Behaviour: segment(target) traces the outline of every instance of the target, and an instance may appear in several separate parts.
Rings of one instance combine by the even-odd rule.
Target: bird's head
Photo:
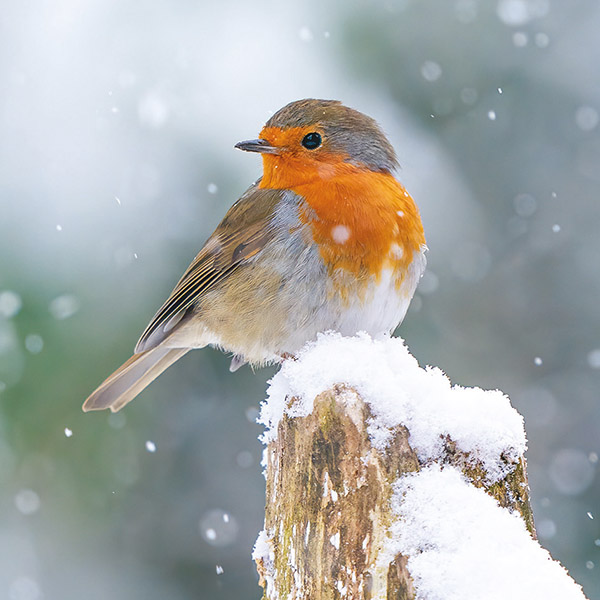
[[[357,171],[391,172],[397,165],[397,159],[393,148],[375,120],[336,101],[330,100],[305,99],[290,103],[278,111],[267,121],[258,139],[239,142],[235,147],[247,151],[262,153],[264,171],[262,185],[266,187],[290,188],[317,180],[330,178],[338,173]]]

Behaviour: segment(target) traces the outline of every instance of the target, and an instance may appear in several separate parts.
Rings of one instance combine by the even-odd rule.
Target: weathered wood
[[[266,450],[266,501],[265,532],[271,556],[257,556],[257,565],[265,600],[288,599],[332,600],[342,598],[357,600],[383,599],[410,600],[416,596],[406,565],[407,557],[397,555],[391,563],[382,555],[393,515],[390,506],[393,483],[404,474],[417,471],[422,467],[409,442],[409,433],[405,427],[398,427],[385,454],[372,447],[367,430],[370,417],[369,407],[354,390],[341,385],[317,396],[312,414],[301,418],[284,417],[279,425],[278,434]],[[482,487],[502,505],[518,511],[523,517],[530,532],[534,535],[534,525],[529,502],[525,463],[521,459],[506,478],[489,486],[483,468],[458,450],[452,439],[445,439],[445,457],[440,462],[457,466],[477,487]]]

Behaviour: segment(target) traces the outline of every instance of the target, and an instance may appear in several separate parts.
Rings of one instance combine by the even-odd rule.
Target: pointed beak
[[[243,141],[236,143],[234,147],[245,151],[262,153],[273,154],[278,154],[279,152],[278,148],[271,146],[267,140],[263,139],[257,139],[251,140]]]

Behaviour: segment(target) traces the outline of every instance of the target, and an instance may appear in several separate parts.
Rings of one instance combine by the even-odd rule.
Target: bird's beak
[[[279,149],[275,147],[270,145],[268,141],[264,139],[257,139],[253,140],[249,140],[238,142],[234,147],[245,151],[262,153],[273,154],[279,154]]]

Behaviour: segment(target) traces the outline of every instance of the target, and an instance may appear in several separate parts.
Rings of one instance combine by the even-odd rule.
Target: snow
[[[396,483],[392,506],[398,519],[392,524],[387,547],[382,559],[387,560],[399,553],[409,556],[408,568],[415,583],[418,598],[430,600],[496,600],[530,600],[537,597],[546,600],[581,600],[585,598],[581,589],[568,575],[565,569],[550,556],[529,534],[521,518],[498,505],[483,489],[472,486],[456,468],[432,465],[415,474],[403,477]]]
[[[522,456],[526,449],[526,441],[522,418],[501,392],[453,386],[443,372],[436,368],[421,368],[400,339],[385,337],[374,339],[363,333],[349,339],[335,333],[320,334],[316,342],[308,344],[294,360],[287,360],[270,382],[267,399],[262,405],[258,421],[267,427],[262,439],[266,445],[275,438],[279,422],[285,414],[291,417],[307,416],[312,410],[314,398],[336,384],[345,384],[355,389],[369,405],[373,416],[368,428],[372,443],[377,450],[384,451],[391,439],[395,428],[402,424],[410,430],[410,442],[422,464],[441,458],[444,452],[444,437],[449,436],[463,452],[469,453],[473,461],[481,461],[490,481],[498,481],[512,468],[501,456],[513,461]],[[295,401],[288,406],[286,399],[294,397]]]
[[[22,300],[20,295],[15,292],[7,290],[7,291],[0,292],[0,317],[10,319],[18,314],[22,307]]]
[[[382,550],[377,557],[377,566],[385,568],[399,554],[409,557],[407,567],[414,582],[417,600],[533,600],[585,600],[582,590],[559,563],[531,537],[521,516],[502,507],[482,488],[477,488],[454,466],[442,466],[434,461],[444,458],[444,438],[448,437],[473,460],[480,461],[491,483],[506,475],[527,449],[522,418],[502,392],[453,386],[443,372],[436,368],[421,368],[401,339],[386,337],[374,339],[363,332],[349,339],[330,331],[310,343],[293,359],[284,361],[280,370],[270,381],[267,400],[262,403],[259,420],[266,428],[261,440],[267,445],[276,438],[279,422],[286,415],[291,418],[310,415],[316,396],[338,384],[353,388],[370,407],[372,418],[367,427],[371,442],[376,450],[383,452],[400,423],[410,430],[410,442],[423,468],[418,472],[405,475],[394,482],[391,503],[392,518]],[[273,581],[274,551],[268,533],[262,530],[255,544],[253,558],[263,560],[268,597]],[[589,475],[580,456],[565,450],[558,457],[557,470],[574,469],[572,486],[588,485]],[[329,537],[329,543],[338,550],[342,541],[338,532]],[[556,532],[552,521],[546,529],[549,538]],[[324,489],[327,496],[329,474],[325,474]],[[305,543],[310,531],[308,522]]]
[[[309,28],[305,26],[299,30],[299,36],[302,42],[309,42],[313,41],[314,37],[314,36],[310,28]]]
[[[351,230],[347,227],[343,225],[337,225],[332,228],[331,233],[332,237],[335,242],[339,244],[343,244],[350,238],[351,234]]]
[[[513,44],[517,47],[523,47],[527,45],[528,41],[528,36],[526,33],[522,32],[515,32],[513,35]]]
[[[252,558],[254,560],[274,560],[274,554],[269,541],[269,538],[265,530],[259,531],[259,533],[253,549]]]
[[[575,119],[577,126],[583,131],[591,131],[596,128],[600,120],[598,113],[592,106],[581,106],[576,110]]]
[[[332,546],[339,550],[340,544],[340,532],[337,532],[337,533],[331,536],[329,540]]]
[[[41,506],[41,501],[39,495],[34,491],[30,489],[22,489],[15,495],[14,502],[17,509],[22,515],[31,515],[37,512]]]
[[[585,492],[594,482],[596,469],[586,453],[579,449],[575,448],[561,448],[552,455],[548,469],[548,474],[556,489],[566,496],[577,496]]]
[[[528,193],[519,193],[514,199],[513,201],[515,212],[521,217],[527,218],[532,216],[536,212],[537,208],[537,202],[534,196]]]
[[[270,541],[270,537],[266,531],[262,530],[259,534],[255,543],[252,554],[252,559],[257,562],[261,560],[262,566],[261,573],[265,580],[265,597],[270,598],[270,592],[273,588],[274,582],[274,563],[275,555],[272,545]]]
[[[76,296],[69,294],[65,294],[55,298],[55,299],[51,301],[48,308],[53,317],[58,320],[64,320],[76,314],[80,307],[80,302]]]
[[[540,540],[549,540],[556,536],[557,531],[557,527],[555,521],[551,519],[541,519],[536,521],[535,525],[537,535]]]
[[[600,369],[600,348],[592,350],[588,353],[587,358],[588,365],[593,369]]]
[[[436,61],[426,60],[421,67],[421,74],[426,81],[431,82],[437,81],[442,75],[442,68]]]
[[[542,18],[547,15],[549,8],[549,4],[548,0],[500,0],[497,5],[497,15],[504,24],[508,26],[518,26],[526,24],[533,20]]]
[[[25,346],[28,351],[32,354],[39,354],[43,350],[44,342],[42,337],[36,334],[28,334],[25,339]]]
[[[204,540],[212,546],[221,547],[229,546],[234,543],[238,535],[239,527],[236,519],[232,514],[221,509],[212,509],[205,512],[202,516],[199,522],[199,530]]]

